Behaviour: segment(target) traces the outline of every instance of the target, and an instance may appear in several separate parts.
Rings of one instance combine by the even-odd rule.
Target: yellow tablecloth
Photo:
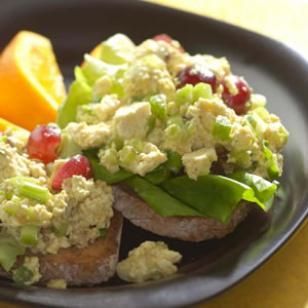
[[[205,308],[308,308],[308,224],[306,224],[280,251],[258,270],[238,285],[219,296],[199,306]],[[179,0],[150,0],[153,2],[171,6],[177,8],[212,17],[245,27],[275,38],[295,47],[308,57],[308,0],[302,0]]]
[[[206,303],[198,305],[199,307],[212,308],[308,308],[308,224],[306,224],[275,256],[258,270],[242,282],[230,290]],[[236,24],[273,37],[293,46],[308,56],[308,0],[302,0],[188,0],[150,0],[154,2],[209,16]],[[19,306],[6,304],[0,302],[0,308],[12,308]]]

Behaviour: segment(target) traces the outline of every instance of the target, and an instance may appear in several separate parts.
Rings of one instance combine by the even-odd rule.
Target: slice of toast
[[[59,250],[57,254],[38,255],[28,254],[26,256],[38,256],[40,263],[40,272],[42,276],[39,284],[44,284],[53,279],[64,279],[69,286],[92,285],[107,281],[110,278],[115,274],[119,251],[123,219],[121,214],[115,211],[115,212],[105,238],[101,238],[86,247],[81,249],[73,247]],[[9,274],[2,271],[0,271],[0,276],[9,277]]]
[[[226,225],[212,218],[194,217],[162,217],[153,210],[142,200],[138,197],[128,188],[121,186],[114,186],[113,188],[115,199],[114,207],[121,212],[123,216],[135,225],[159,235],[191,242],[198,242],[213,238],[221,238],[232,232],[241,221],[244,220],[247,215],[250,208],[248,204],[238,206],[230,220]]]

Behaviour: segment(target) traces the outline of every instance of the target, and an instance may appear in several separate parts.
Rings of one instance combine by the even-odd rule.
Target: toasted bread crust
[[[57,254],[38,255],[28,254],[28,256],[35,256],[39,258],[40,266],[40,272],[42,276],[39,284],[44,284],[50,280],[55,279],[64,279],[69,286],[92,285],[107,281],[110,278],[115,274],[116,266],[118,259],[123,218],[121,214],[115,211],[109,228],[105,238],[101,238],[86,247],[81,249],[73,247],[59,250]],[[0,270],[0,276],[7,277],[10,275]]]
[[[244,220],[247,215],[250,208],[249,205],[243,205],[238,207],[235,211],[232,217],[228,223],[224,224],[212,218],[194,217],[162,217],[155,212],[142,200],[135,195],[135,194],[120,186],[115,186],[113,190],[115,198],[115,203],[114,207],[123,214],[123,216],[135,225],[159,235],[191,242],[198,242],[214,238],[221,238],[232,232],[241,221]]]

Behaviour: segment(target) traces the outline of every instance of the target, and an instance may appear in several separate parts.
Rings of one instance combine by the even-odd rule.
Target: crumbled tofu
[[[12,146],[16,148],[20,152],[24,151],[26,147],[30,133],[26,130],[22,129],[7,129],[4,134],[7,136],[7,142]]]
[[[197,180],[198,176],[208,174],[210,171],[211,166],[213,162],[217,160],[217,157],[216,152],[214,148],[205,148],[183,155],[182,160],[186,172],[189,177],[195,180]]]
[[[99,160],[101,165],[105,167],[109,172],[114,173],[118,171],[119,171],[119,163],[118,154],[116,149],[115,146],[111,146],[110,148],[104,148],[99,151],[98,156]]]
[[[31,251],[34,253],[49,254],[57,254],[60,248],[67,248],[71,247],[71,243],[67,237],[63,236],[56,235],[53,231],[49,229],[44,235],[40,235],[39,239],[38,244],[33,247],[31,247]]]
[[[203,66],[203,65],[210,70],[214,72],[218,79],[221,80],[226,76],[230,74],[231,70],[230,69],[230,65],[226,58],[222,57],[223,58],[217,58],[210,55],[196,55],[191,57],[191,59],[192,63],[196,66]]]
[[[118,153],[119,157],[119,164],[124,168],[136,174],[143,176],[147,173],[153,170],[158,166],[166,161],[168,157],[164,153],[160,151],[158,147],[148,142],[145,143],[141,142],[127,141],[124,146]]]
[[[86,180],[84,177],[80,176],[74,176],[64,181],[62,186],[64,190],[68,195],[69,198],[75,202],[80,202],[82,201],[90,195],[92,188],[93,190],[94,182],[92,181]]]
[[[252,150],[255,145],[256,141],[256,138],[254,133],[250,127],[248,126],[244,126],[239,123],[235,123],[232,128],[231,135],[231,147],[237,151],[237,152],[242,151]]]
[[[141,103],[136,103],[126,106],[119,108],[116,112],[114,118],[114,125],[117,136],[124,139],[139,138],[143,138],[147,132],[148,124],[149,119],[151,115],[151,108],[149,102],[139,102]]]
[[[67,282],[63,279],[51,279],[53,280],[49,280],[46,286],[49,288],[58,289],[66,289],[67,287]]]
[[[173,40],[172,42],[159,41],[151,39],[149,39],[140,44],[136,49],[136,58],[141,58],[147,55],[154,54],[159,57],[166,62],[168,70],[172,76],[176,76],[179,72],[181,70],[191,64],[189,55],[181,50],[181,47],[178,41]]]
[[[17,149],[13,147],[8,144],[1,142],[0,145],[0,182],[11,177],[18,176],[26,176],[30,175],[28,164],[29,163],[26,157],[18,153]]]
[[[111,132],[109,127],[107,124],[103,123],[88,125],[84,122],[79,123],[71,123],[66,127],[65,131],[70,134],[74,142],[82,149],[87,149],[92,148],[99,147],[107,143],[111,135]]]
[[[82,105],[78,108],[77,117],[77,122],[85,122],[88,124],[97,124],[101,122],[105,122],[110,120],[114,115],[116,111],[121,105],[120,100],[114,95],[105,95],[102,99],[100,103],[94,103],[86,105]]]
[[[104,75],[98,79],[93,86],[93,95],[94,99],[98,99],[103,97],[111,91],[113,84],[112,76]],[[78,113],[77,116],[77,120],[80,121],[84,121],[79,119],[78,118]]]
[[[267,128],[264,133],[264,137],[269,143],[270,148],[275,151],[280,151],[286,143],[287,142],[289,133],[287,131],[284,127],[279,120],[268,124]]]
[[[113,203],[113,196],[111,187],[101,181],[86,180],[86,179],[80,176],[75,176],[64,181],[63,187],[68,196],[68,204],[63,215],[61,215],[56,223],[59,225],[64,224],[68,225],[66,236],[67,236],[71,245],[73,245],[81,248],[86,246],[100,236],[99,229],[104,228],[109,228],[110,222],[113,215],[113,211],[112,207]]]
[[[168,249],[168,246],[163,242],[156,242],[146,241],[136,248],[129,252],[128,258],[118,263],[117,268],[117,275],[123,280],[130,282],[135,282],[139,283],[150,280],[158,280],[172,275],[177,272],[177,268],[176,263],[180,262],[182,257],[180,253]]]
[[[34,224],[40,226],[49,226],[52,216],[52,212],[43,204],[39,204],[37,201],[26,198],[22,198],[17,196],[13,196],[10,200],[5,199],[1,200],[0,214],[0,218],[1,222],[9,226],[16,227],[21,226],[25,224]],[[4,186],[7,183],[3,182],[0,189],[3,191],[7,191]]]
[[[124,77],[124,90],[127,97],[135,99],[141,99],[147,96],[157,94],[164,94],[168,97],[172,97],[175,92],[175,85],[170,74],[167,69],[166,64],[164,61],[154,54],[150,54],[136,60],[128,69]]]

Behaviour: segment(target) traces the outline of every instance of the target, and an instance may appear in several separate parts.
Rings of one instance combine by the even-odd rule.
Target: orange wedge
[[[37,124],[52,122],[56,120],[56,112],[59,105],[64,99],[66,95],[65,88],[62,76],[56,61],[50,41],[45,37],[35,33],[26,31],[21,31],[11,40],[0,56],[0,116],[13,123],[30,130],[34,128]]]
[[[4,119],[0,118],[0,136],[2,131],[3,132],[7,130],[7,129],[11,129],[15,131],[16,130],[22,130],[24,129]]]
[[[91,55],[96,58],[99,58],[100,56],[101,48],[101,44],[97,45],[90,53],[90,55]]]

